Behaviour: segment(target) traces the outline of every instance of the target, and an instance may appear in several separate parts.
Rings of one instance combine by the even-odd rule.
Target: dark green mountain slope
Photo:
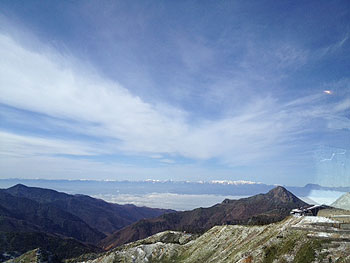
[[[109,203],[102,200],[83,195],[70,195],[52,190],[26,186],[19,184],[10,188],[1,190],[16,197],[22,197],[33,200],[41,204],[48,204],[53,205],[58,208],[78,217],[87,223],[91,227],[107,235],[116,231],[141,219],[156,217],[165,213],[174,212],[173,210],[159,209],[144,207],[139,207],[132,205],[121,205]]]
[[[4,192],[0,191],[0,205],[1,209],[0,220],[0,231],[5,232],[27,232],[38,231],[71,237],[83,242],[96,243],[106,235],[94,229],[78,217],[68,212],[67,212],[52,204],[41,204],[35,201],[22,197],[16,197]]]
[[[91,245],[87,245],[80,242],[72,238],[64,238],[56,235],[40,232],[0,232],[0,263],[11,258],[11,256],[14,257],[18,256],[30,250],[38,248],[45,251],[49,251],[53,257],[53,262],[61,262],[62,259],[76,257],[86,253],[98,252],[102,251],[100,249]]]
[[[0,246],[1,262],[6,258],[6,254],[16,256],[29,250],[39,248],[50,253],[60,260],[64,258],[79,256],[80,254],[99,251],[99,248],[94,246],[109,233],[135,222],[142,218],[155,217],[172,210],[155,209],[144,207],[138,207],[131,205],[120,205],[107,203],[101,200],[82,195],[71,195],[51,190],[31,187],[27,187],[23,185],[17,185],[8,189],[0,189]]]

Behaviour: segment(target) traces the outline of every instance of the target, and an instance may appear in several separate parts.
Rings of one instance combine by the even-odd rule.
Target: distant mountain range
[[[271,190],[266,194],[260,194],[247,198],[236,200],[225,200],[221,203],[208,208],[200,208],[189,211],[165,214],[153,219],[145,219],[126,227],[121,230],[116,232],[100,242],[100,245],[105,249],[110,249],[117,246],[134,241],[145,238],[159,232],[167,230],[185,231],[193,233],[201,233],[216,225],[229,224],[260,225],[280,221],[290,214],[291,209],[301,207],[308,205],[284,188],[279,186]]]
[[[155,217],[168,212],[173,212],[173,210],[156,209],[144,207],[137,207],[133,205],[121,205],[108,203],[102,200],[96,199],[83,195],[70,195],[52,190],[33,187],[28,187],[20,184],[9,188],[0,190],[0,253],[8,252],[9,250],[26,252],[27,250],[52,243],[71,243],[72,247],[79,247],[78,251],[94,251],[98,249],[93,246],[108,235],[116,231],[141,219]],[[2,245],[1,241],[8,245]]]
[[[245,181],[232,181],[218,180],[206,182],[176,181],[162,181],[156,180],[134,181],[107,181],[85,180],[55,180],[33,179],[0,179],[0,188],[7,188],[17,184],[24,184],[30,186],[53,189],[67,193],[78,194],[83,194],[92,196],[101,195],[112,195],[125,194],[140,195],[152,193],[173,193],[178,194],[201,195],[205,194],[233,196],[250,196],[269,191],[276,186],[257,182]],[[308,184],[302,187],[284,186],[287,190],[292,192],[297,196],[302,197],[307,196],[314,190],[336,191],[343,192],[350,192],[350,186],[336,187],[326,187],[315,184]]]

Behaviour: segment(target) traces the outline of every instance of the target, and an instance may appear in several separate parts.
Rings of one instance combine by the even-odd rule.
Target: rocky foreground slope
[[[239,262],[243,263],[256,262],[300,262],[304,263],[313,262],[350,262],[350,231],[340,231],[331,227],[324,226],[333,224],[331,220],[321,217],[289,217],[281,222],[263,226],[245,226],[233,225],[215,226],[202,235],[198,236],[182,232],[166,231],[136,242],[125,245],[98,256],[88,255],[68,261],[71,262],[103,263],[126,262],[154,262],[211,262],[215,263],[228,262]]]

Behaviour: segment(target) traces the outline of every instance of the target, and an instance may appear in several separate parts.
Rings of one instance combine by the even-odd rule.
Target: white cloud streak
[[[73,155],[82,156],[80,155],[90,156],[105,153],[107,152],[106,149],[101,150],[100,148],[96,147],[92,147],[88,145],[74,141],[66,140],[53,139],[43,138],[37,136],[19,135],[7,132],[0,131],[0,139],[1,143],[0,148],[0,156],[27,157],[29,156],[61,154],[66,155]]]
[[[192,119],[190,113],[164,104],[158,105],[147,103],[117,83],[100,77],[94,71],[83,66],[71,58],[59,54],[53,50],[39,53],[25,48],[6,34],[0,34],[0,102],[7,105],[48,115],[52,117],[64,119],[73,124],[67,125],[66,130],[105,139],[108,143],[108,148],[99,151],[89,142],[75,142],[12,134],[4,132],[0,134],[3,143],[2,152],[9,155],[36,154],[48,155],[54,154],[91,155],[107,152],[111,153],[156,155],[160,154],[177,155],[193,159],[203,160],[218,158],[225,163],[232,165],[241,165],[257,160],[263,160],[282,153],[290,147],[289,143],[302,134],[310,119],[322,117],[346,109],[347,100],[330,108],[317,102],[323,100],[320,94],[298,99],[283,105],[271,96],[260,97],[256,95],[240,112],[218,120]],[[291,57],[281,57],[282,61],[299,60],[299,55],[291,54]],[[83,128],[74,122],[85,124]]]

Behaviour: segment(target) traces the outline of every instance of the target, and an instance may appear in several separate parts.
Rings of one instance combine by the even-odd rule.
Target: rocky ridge
[[[290,217],[281,222],[263,226],[241,226],[235,225],[215,226],[199,237],[188,233],[169,231],[163,232],[142,240],[125,245],[95,257],[76,258],[67,262],[103,263],[122,262],[130,263],[153,262],[211,262],[215,263],[234,262],[246,263],[253,262],[298,262],[302,263],[315,262],[350,262],[350,242],[335,236],[330,240],[321,229],[308,230],[316,223],[322,224],[331,222],[326,218],[310,219],[303,217]],[[343,235],[350,238],[350,232]]]
[[[265,194],[260,194],[250,197],[237,200],[232,200],[226,199],[221,203],[208,208],[199,208],[188,211],[165,214],[156,218],[142,220],[110,235],[98,244],[107,250],[124,244],[148,237],[156,233],[162,232],[167,230],[182,231],[193,233],[203,233],[216,225],[221,225],[226,224],[233,225],[237,224],[242,225],[262,225],[280,221],[287,217],[292,209],[308,205],[283,187],[279,186],[271,190]]]

